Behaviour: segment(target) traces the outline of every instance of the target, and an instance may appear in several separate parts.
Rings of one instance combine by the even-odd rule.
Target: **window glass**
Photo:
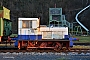
[[[32,21],[24,20],[22,22],[22,28],[32,28]]]
[[[22,23],[22,28],[29,28],[29,21],[23,20]]]

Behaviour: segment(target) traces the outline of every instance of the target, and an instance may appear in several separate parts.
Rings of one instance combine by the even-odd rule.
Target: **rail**
[[[88,8],[90,7],[90,5],[87,6],[83,9],[77,13],[75,18],[78,23],[88,32],[90,33],[90,31],[78,20],[79,13],[80,14]]]

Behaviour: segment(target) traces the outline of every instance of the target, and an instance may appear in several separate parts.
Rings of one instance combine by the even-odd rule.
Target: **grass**
[[[15,37],[13,36],[17,37],[17,34],[13,34],[11,35],[9,36],[11,37]]]
[[[90,43],[90,36],[74,36],[74,37],[79,39],[79,41],[73,41],[76,42],[86,43]]]

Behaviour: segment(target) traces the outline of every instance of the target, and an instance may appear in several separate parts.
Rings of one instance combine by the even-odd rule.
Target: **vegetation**
[[[13,34],[11,35],[9,36],[11,37],[17,37],[17,34]]]
[[[84,42],[89,43],[90,43],[90,36],[74,36],[74,37],[79,39],[79,41],[73,41],[79,43],[77,42],[81,42],[86,43]]]

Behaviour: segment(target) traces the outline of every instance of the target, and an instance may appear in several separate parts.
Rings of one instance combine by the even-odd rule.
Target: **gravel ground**
[[[54,53],[50,52],[46,53],[46,52],[41,53],[37,52],[39,53],[33,52],[29,52],[31,53],[26,52],[24,53],[20,52],[18,53],[14,52],[12,53],[6,52],[8,53],[0,53],[0,60],[77,60],[75,59],[80,60],[90,60],[90,53],[80,53],[80,54],[75,52],[71,52],[65,53],[61,52],[63,53]]]
[[[75,46],[74,44],[73,48],[79,48],[90,49],[90,46],[86,46],[82,45],[83,46],[79,45],[77,45]]]

